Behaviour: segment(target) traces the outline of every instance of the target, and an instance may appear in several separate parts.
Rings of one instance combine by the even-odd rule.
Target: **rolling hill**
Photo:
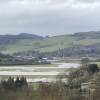
[[[4,53],[8,53],[12,54],[13,53],[34,50],[42,52],[52,52],[56,51],[60,49],[68,48],[78,46],[88,46],[86,47],[100,46],[100,32],[98,31],[99,32],[93,31],[89,32],[81,32],[70,35],[64,35],[49,37],[45,37],[45,38],[41,36],[25,33],[22,33],[18,35],[0,35],[0,51]]]

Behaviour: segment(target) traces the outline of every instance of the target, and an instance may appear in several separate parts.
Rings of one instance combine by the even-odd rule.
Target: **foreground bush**
[[[17,78],[14,82],[12,79],[13,78],[9,78],[6,82],[6,88],[3,82],[4,82],[6,81],[1,82],[0,87],[0,100],[100,100],[100,94],[99,96],[100,91],[100,87],[99,87],[96,89],[95,90],[92,94],[83,94],[80,90],[79,88],[71,88],[67,86],[66,85],[66,84],[60,82],[54,83],[39,83],[39,87],[36,89],[35,90],[31,84],[31,86],[27,84],[26,86],[26,83],[25,78],[20,78],[22,79]],[[21,83],[19,86],[20,81],[21,82]],[[25,80],[23,81],[20,80]],[[16,85],[17,83],[17,87]]]

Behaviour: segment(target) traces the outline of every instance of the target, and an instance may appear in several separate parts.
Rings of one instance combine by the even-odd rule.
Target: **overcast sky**
[[[100,0],[0,0],[0,34],[15,34],[23,32],[25,32],[42,35],[52,34],[53,35],[68,34],[81,31],[100,31]]]

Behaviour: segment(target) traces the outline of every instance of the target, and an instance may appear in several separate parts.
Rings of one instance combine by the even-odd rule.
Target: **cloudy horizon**
[[[0,0],[0,34],[8,34],[27,33],[31,33],[39,35],[57,35],[68,34],[77,32],[94,31],[100,31],[100,23],[99,19],[100,15],[100,0]]]

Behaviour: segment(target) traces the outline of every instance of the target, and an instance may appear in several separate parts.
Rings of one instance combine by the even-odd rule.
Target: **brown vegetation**
[[[91,66],[82,67],[70,73],[68,78],[67,83],[63,83],[60,81],[59,81],[55,83],[39,83],[39,87],[36,89],[33,88],[32,84],[30,85],[28,85],[26,79],[24,77],[18,78],[14,81],[13,78],[10,77],[7,81],[1,81],[0,88],[0,100],[100,100],[100,72],[98,71],[98,67],[96,65],[92,64]],[[88,88],[88,93],[87,91],[83,91],[81,87],[82,87],[82,84],[86,84]]]

